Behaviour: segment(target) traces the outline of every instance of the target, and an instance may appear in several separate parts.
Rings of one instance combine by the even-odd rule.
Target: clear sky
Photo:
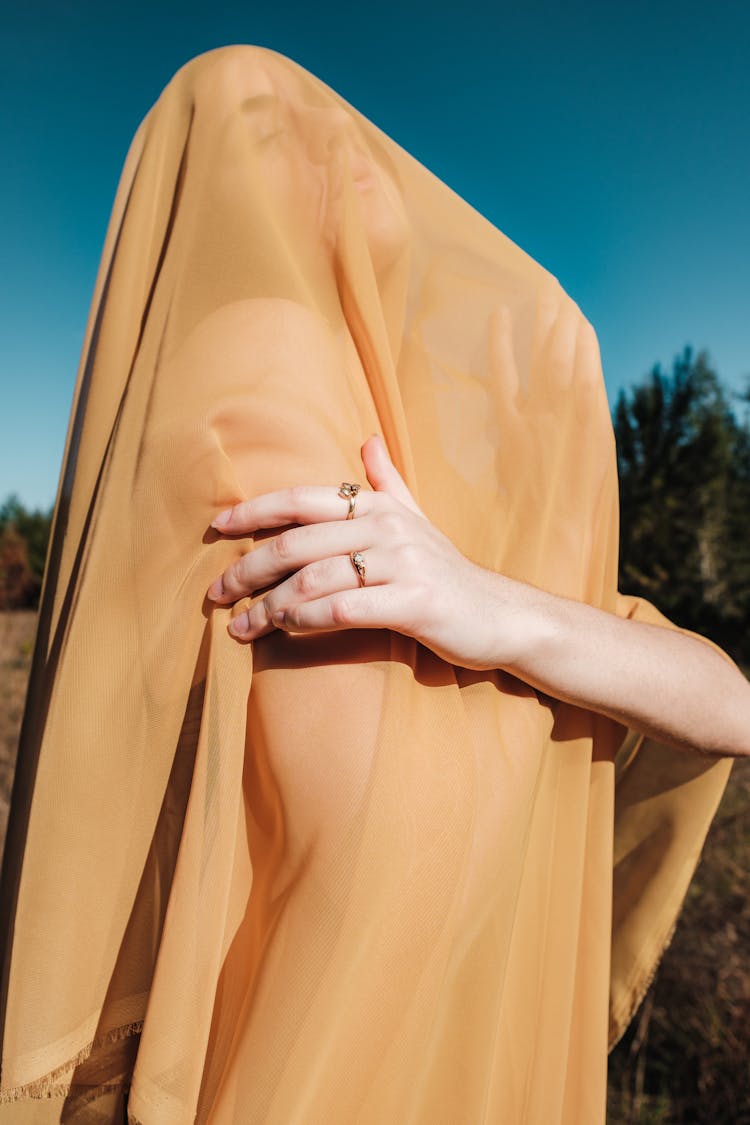
[[[42,1],[5,7],[0,38],[2,114],[0,364],[0,500],[14,491],[29,505],[47,505],[54,500],[75,375],[102,243],[123,160],[135,129],[175,70],[194,55],[219,45],[246,42],[272,47],[311,70],[414,155],[558,278],[597,330],[610,400],[660,362],[666,370],[686,344],[707,349],[724,383],[737,390],[747,385],[750,369],[750,9],[745,0],[667,0],[444,3],[419,0],[242,2],[178,0],[109,4],[100,0]]]

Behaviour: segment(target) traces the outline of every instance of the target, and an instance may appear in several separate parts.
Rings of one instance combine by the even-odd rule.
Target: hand
[[[277,628],[299,633],[358,628],[387,628],[415,638],[448,662],[474,669],[498,668],[502,605],[510,581],[471,562],[424,516],[392,462],[382,439],[375,435],[364,443],[361,453],[366,475],[374,491],[359,490],[353,519],[345,519],[348,501],[339,497],[337,487],[302,486],[259,495],[222,513],[211,525],[224,534],[240,535],[277,527],[287,528],[239,559],[212,584],[207,596],[224,606],[272,586],[267,594],[233,619],[228,629],[240,640],[254,640]],[[366,584],[362,588],[349,552],[361,551],[366,567]]]

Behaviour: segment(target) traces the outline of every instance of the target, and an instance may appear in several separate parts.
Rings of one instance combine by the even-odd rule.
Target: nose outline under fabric
[[[308,121],[312,126],[310,145],[311,156],[317,162],[323,163],[329,161],[342,150],[365,154],[361,144],[358,140],[356,125],[349,113],[340,106],[308,107]]]

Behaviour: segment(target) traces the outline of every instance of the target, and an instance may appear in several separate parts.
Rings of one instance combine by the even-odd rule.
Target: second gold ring
[[[358,551],[350,552],[350,559],[358,574],[359,582],[361,587],[365,585],[366,571],[364,558],[362,553]]]

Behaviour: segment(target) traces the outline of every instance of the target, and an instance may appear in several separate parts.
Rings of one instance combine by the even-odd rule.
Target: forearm
[[[750,684],[739,671],[706,643],[667,628],[624,619],[585,604],[557,596],[498,575],[508,623],[514,638],[511,659],[500,666],[548,695],[606,715],[660,741],[718,756],[750,756]]]

